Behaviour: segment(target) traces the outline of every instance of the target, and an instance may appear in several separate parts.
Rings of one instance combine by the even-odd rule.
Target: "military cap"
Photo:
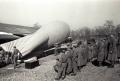
[[[73,46],[71,47],[77,47],[77,44],[75,43],[71,45]]]
[[[65,52],[65,49],[63,49],[62,52]]]
[[[58,46],[58,43],[55,43],[54,46]]]
[[[68,42],[70,43],[67,43],[67,46],[72,46],[72,43]]]
[[[72,37],[68,37],[68,39],[72,39]]]

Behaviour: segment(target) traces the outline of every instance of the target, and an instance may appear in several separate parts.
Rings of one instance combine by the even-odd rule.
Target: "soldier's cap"
[[[67,46],[71,46],[73,44],[71,43],[67,43]]]
[[[67,50],[63,49],[62,52],[65,52]]]
[[[77,47],[77,44],[75,43],[71,45],[73,46],[71,47]]]
[[[55,43],[54,46],[57,46],[58,44],[59,43]]]
[[[68,39],[72,39],[72,37],[68,37]]]
[[[70,46],[70,43],[67,43],[67,46]]]

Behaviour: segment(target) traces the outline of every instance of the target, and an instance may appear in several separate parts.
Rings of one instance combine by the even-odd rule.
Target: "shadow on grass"
[[[93,61],[92,60],[92,64],[99,67],[99,61],[98,63],[97,59]],[[102,66],[110,66],[111,64],[107,62],[102,62]]]
[[[7,66],[7,65],[9,65],[4,62],[0,62],[0,68]]]

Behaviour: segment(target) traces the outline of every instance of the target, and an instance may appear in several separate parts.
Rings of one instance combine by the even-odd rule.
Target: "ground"
[[[54,81],[54,79],[56,75],[56,74],[53,69],[53,65],[54,66],[56,61],[55,60],[56,57],[53,55],[49,55],[49,56],[39,59],[40,64],[41,65],[33,69],[26,69],[24,68],[24,64],[22,64],[15,70],[12,69],[13,66],[11,65],[7,66],[3,68],[0,68],[0,81]],[[118,64],[114,66],[116,67],[112,68],[107,68],[106,66],[102,67],[98,67],[93,65],[92,63],[88,63],[86,66],[81,69],[81,72],[78,72],[76,76],[72,76],[68,75],[64,80],[59,80],[62,81],[120,81],[120,65]]]

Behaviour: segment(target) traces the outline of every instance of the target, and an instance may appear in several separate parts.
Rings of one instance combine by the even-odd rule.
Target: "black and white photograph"
[[[120,81],[120,0],[0,0],[0,81]]]

